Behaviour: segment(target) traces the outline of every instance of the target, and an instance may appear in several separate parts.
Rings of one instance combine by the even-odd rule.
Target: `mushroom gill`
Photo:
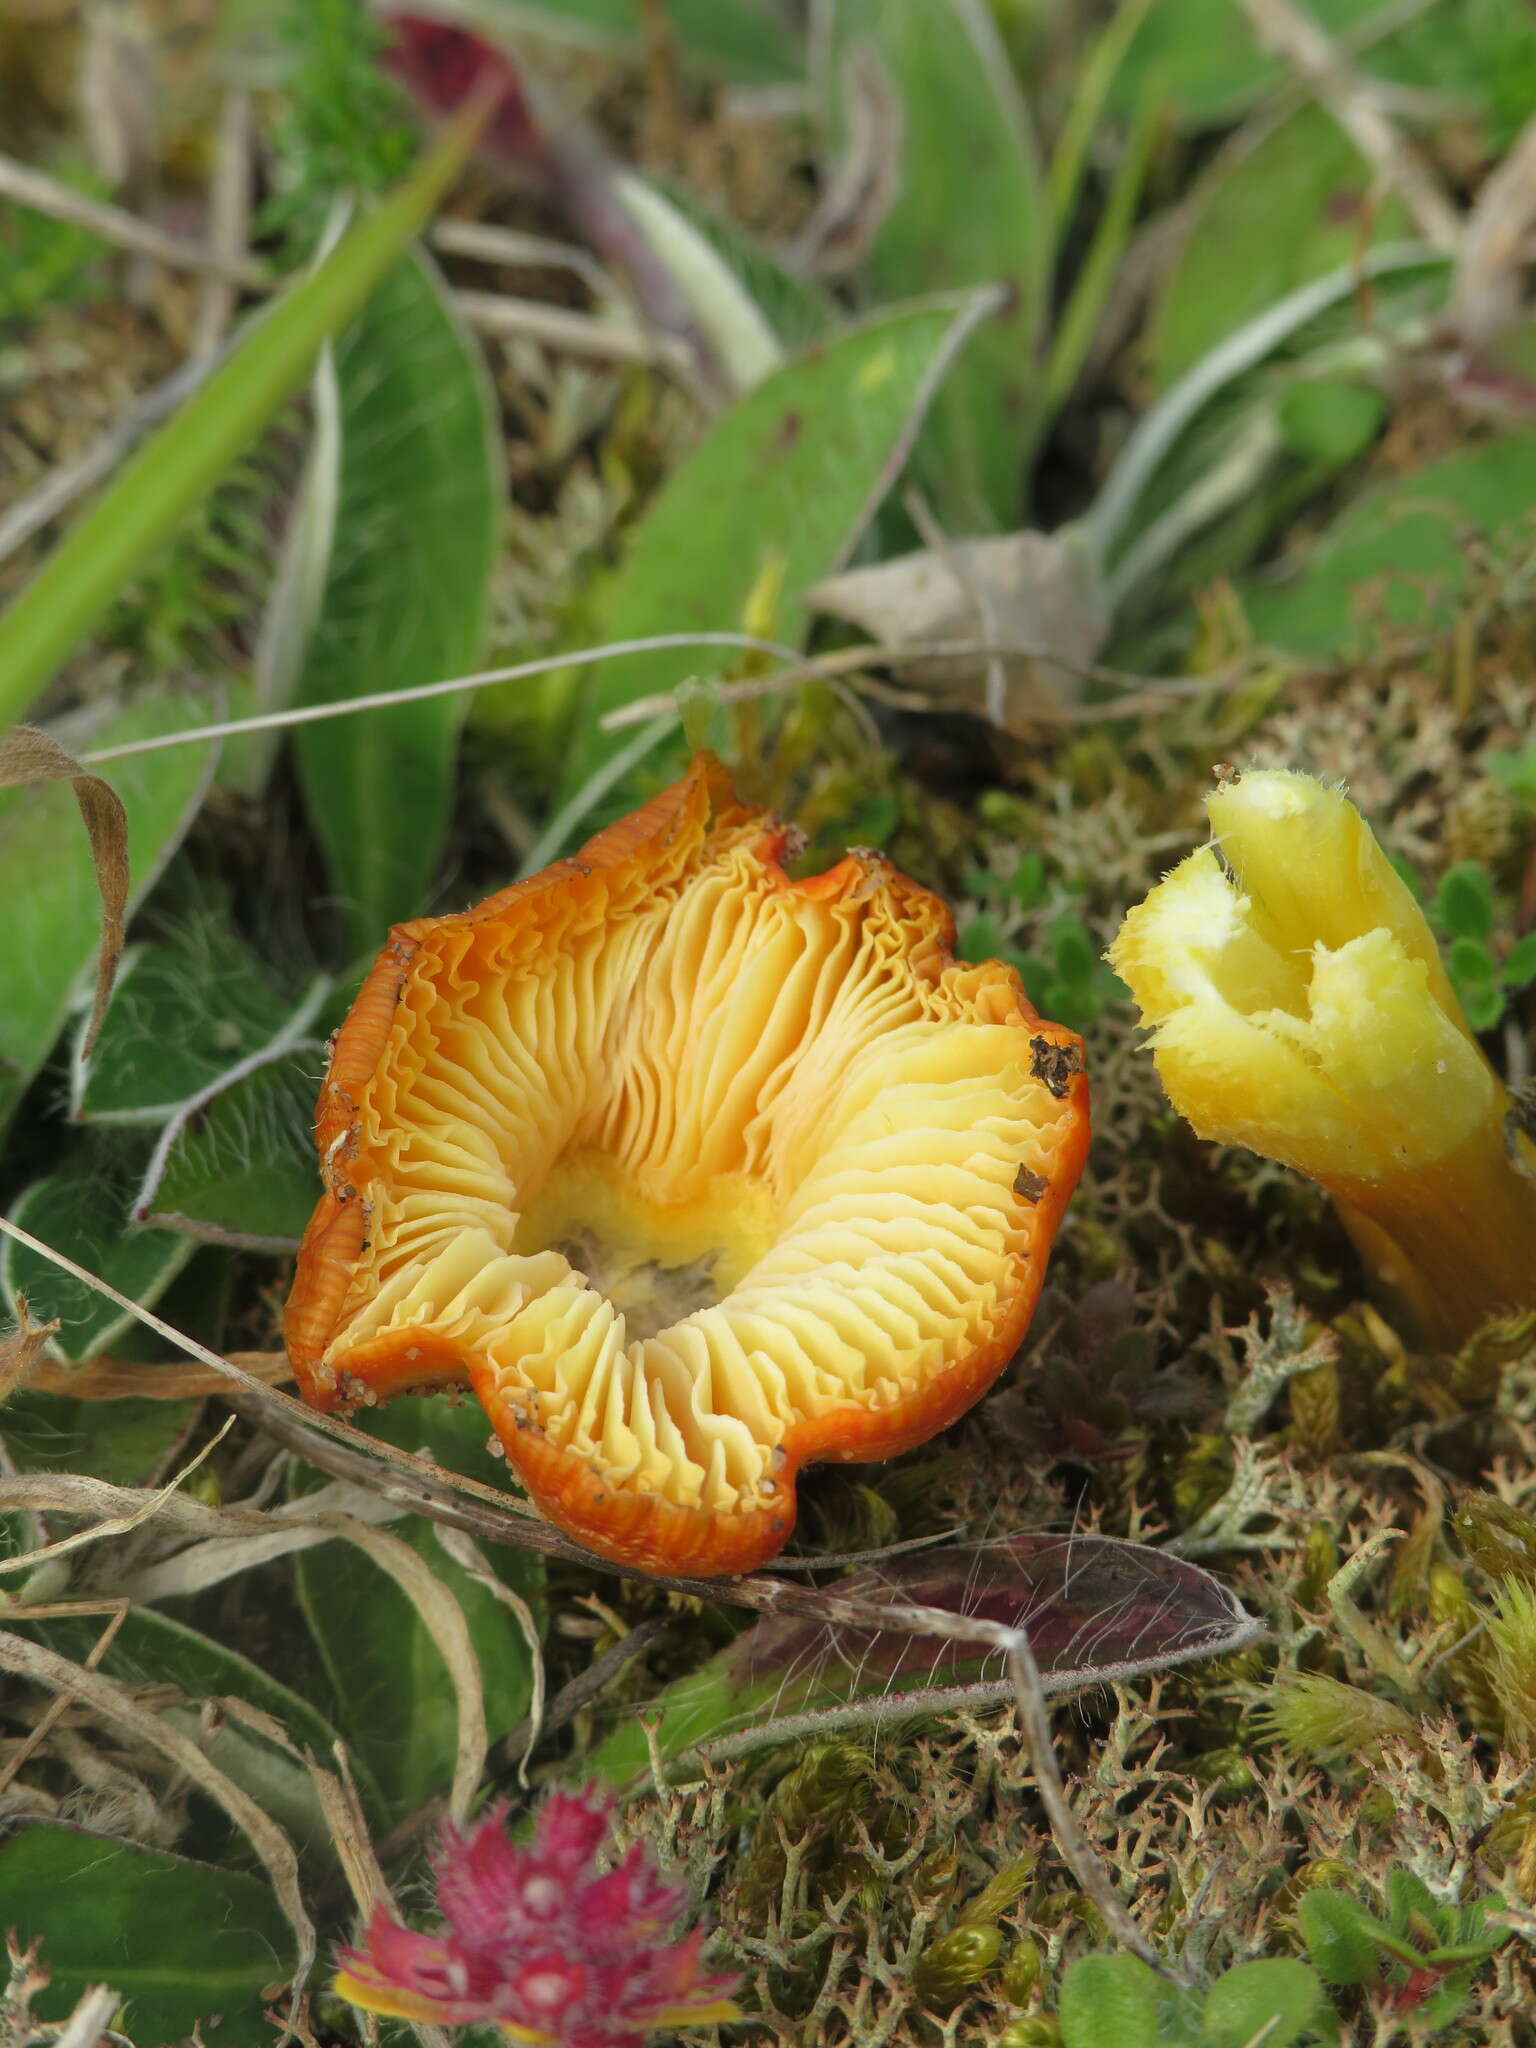
[[[793,1527],[795,1472],[806,1459],[878,1459],[920,1443],[978,1399],[1018,1346],[1038,1295],[1051,1240],[1087,1151],[1088,1119],[1079,1040],[1035,1015],[1010,967],[956,963],[948,910],[875,853],[853,852],[825,874],[795,883],[778,864],[789,835],[770,815],[740,806],[719,763],[702,755],[680,781],[567,859],[464,913],[395,927],[336,1041],[317,1116],[324,1193],[306,1234],[287,1315],[286,1336],[303,1394],[318,1407],[353,1406],[421,1386],[468,1381],[534,1501],[599,1553],[649,1568],[724,1574],[774,1556]]]

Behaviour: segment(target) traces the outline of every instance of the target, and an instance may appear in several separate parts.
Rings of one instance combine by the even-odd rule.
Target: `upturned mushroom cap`
[[[445,1382],[471,1384],[527,1491],[553,1519],[603,1554],[652,1569],[720,1573],[750,1569],[778,1552],[794,1523],[796,1470],[808,1459],[878,1459],[917,1445],[972,1405],[1019,1346],[1041,1287],[1049,1246],[1088,1147],[1087,1094],[1078,1037],[1037,1017],[1010,967],[955,962],[949,911],[877,854],[855,851],[825,874],[793,883],[779,864],[788,835],[772,816],[740,806],[719,763],[702,755],[683,779],[563,861],[462,914],[396,926],[335,1042],[316,1129],[326,1191],[304,1236],[286,1336],[303,1394],[318,1407],[350,1406]]]

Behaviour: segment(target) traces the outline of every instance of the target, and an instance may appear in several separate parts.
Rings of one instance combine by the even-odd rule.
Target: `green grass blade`
[[[259,433],[308,373],[321,344],[356,311],[430,214],[471,148],[484,116],[479,107],[454,122],[409,179],[343,236],[330,256],[267,310],[221,367],[125,467],[0,619],[0,725],[19,719],[145,560]]]
[[[1086,358],[1135,221],[1160,120],[1160,100],[1152,93],[1142,101],[1127,149],[1118,166],[1081,269],[1066,304],[1048,354],[1044,379],[1045,417],[1052,419],[1070,394]]]

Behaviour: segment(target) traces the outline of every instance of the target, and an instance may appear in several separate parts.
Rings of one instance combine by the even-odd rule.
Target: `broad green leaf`
[[[1257,637],[1268,644],[1304,655],[1340,655],[1359,644],[1377,615],[1391,624],[1433,632],[1446,628],[1468,573],[1467,530],[1473,529],[1490,538],[1527,517],[1536,467],[1536,433],[1509,434],[1428,465],[1415,473],[1358,495],[1317,541],[1277,576],[1250,579],[1242,591],[1245,610]]]
[[[195,1401],[128,1398],[108,1401],[80,1399],[23,1388],[11,1395],[0,1412],[0,1432],[18,1470],[36,1472],[75,1471],[121,1485],[144,1484],[160,1471],[195,1410]]]
[[[485,367],[425,259],[415,255],[394,269],[335,347],[342,451],[336,529],[325,589],[295,696],[303,704],[329,703],[448,678],[472,668],[486,626],[489,575],[499,535],[502,490]],[[345,914],[349,936],[359,948],[377,946],[388,924],[416,913],[433,875],[449,822],[463,699],[448,696],[301,727],[295,746],[307,807]]]
[[[1305,1892],[1297,1908],[1297,1921],[1312,1963],[1326,1983],[1342,1986],[1366,1983],[1377,1974],[1383,1959],[1377,1936],[1382,1930],[1361,1902],[1343,1893],[1321,1889]]]
[[[265,2014],[264,1992],[285,1982],[294,1965],[292,1934],[269,1888],[254,1877],[51,1822],[34,1820],[0,1842],[0,1926],[15,1930],[22,1945],[41,1937],[41,1962],[52,1980],[34,2008],[41,2017],[63,2019],[86,1988],[106,1982],[128,2002],[127,2027],[131,2038],[143,2044],[183,2043],[197,2026],[209,2048],[269,2048],[274,2032]]]
[[[0,792],[0,898],[7,907],[5,997],[0,1004],[0,1127],[5,1122],[65,1026],[73,1001],[93,967],[100,938],[100,903],[90,851],[70,790],[59,784]],[[154,882],[196,815],[212,769],[213,747],[192,745],[102,764],[98,771],[120,794],[127,812],[130,868],[129,915]],[[83,731],[73,726],[59,734],[76,752],[122,744],[206,723],[211,713],[207,698],[175,690],[112,712]]]
[[[123,963],[97,1045],[87,1066],[76,1061],[72,1079],[72,1114],[82,1121],[159,1123],[234,1065],[256,1053],[278,1033],[293,1010],[292,991],[245,945],[226,918],[198,912],[167,932],[133,949]]]
[[[1289,453],[1333,467],[1351,462],[1372,446],[1386,418],[1387,402],[1380,390],[1368,384],[1321,377],[1304,379],[1288,387],[1281,396],[1278,415],[1280,434]]]
[[[60,1250],[143,1306],[152,1305],[192,1254],[193,1240],[165,1230],[140,1228],[129,1221],[132,1186],[114,1160],[76,1163],[30,1185],[10,1208],[11,1220],[46,1244]],[[48,1346],[55,1356],[72,1363],[104,1350],[135,1321],[131,1313],[8,1236],[0,1248],[0,1288],[13,1315],[18,1295],[24,1295],[34,1322],[57,1318],[61,1326]]]
[[[1165,389],[1220,340],[1298,286],[1350,262],[1359,253],[1361,213],[1373,182],[1370,168],[1322,108],[1307,105],[1235,160],[1225,161],[1194,190],[1191,217],[1177,257],[1153,304],[1148,354],[1155,384]],[[1390,197],[1370,217],[1370,240],[1384,243],[1400,237],[1408,226],[1401,204]]]
[[[901,101],[904,115],[899,189],[869,251],[868,275],[880,297],[893,300],[960,286],[996,284],[1007,293],[1004,309],[981,325],[929,412],[914,457],[914,470],[941,519],[956,535],[1015,527],[1021,518],[1029,455],[1041,424],[1039,347],[1052,261],[1052,228],[1030,116],[984,0],[834,0],[827,89],[836,85],[843,54],[862,41],[873,46]]]
[[[410,1811],[448,1786],[457,1753],[457,1723],[452,1682],[433,1641],[402,1590],[355,1548],[340,1541],[301,1553],[294,1562],[301,1600],[329,1679],[335,1719],[352,1751],[370,1765],[392,1818]],[[426,1519],[411,1517],[389,1525],[422,1556],[465,1611],[481,1670],[488,1728],[494,1742],[525,1715],[531,1695],[531,1656],[513,1614],[444,1552]],[[489,1424],[473,1397],[405,1397],[355,1418],[359,1426],[409,1451],[428,1450],[439,1463],[493,1485],[506,1485],[506,1467],[488,1453]],[[494,1571],[538,1610],[542,1600],[543,1560],[504,1546],[486,1546],[485,1554]]]
[[[1452,865],[1442,877],[1435,899],[1436,916],[1454,938],[1486,941],[1491,937],[1496,917],[1492,878],[1487,868],[1479,861],[1464,861]]]
[[[1260,2041],[1264,2048],[1289,2048],[1307,2028],[1324,1997],[1316,1972],[1304,1962],[1286,1957],[1242,1963],[1223,1974],[1206,1996],[1199,2038],[1203,2048],[1249,2048]]]
[[[326,1052],[319,1040],[290,1040],[279,1053],[183,1105],[164,1129],[134,1207],[140,1221],[189,1238],[262,1250],[295,1249],[320,1193],[313,1139],[314,1106]]]
[[[1135,105],[1148,79],[1155,74],[1180,120],[1188,126],[1216,125],[1240,115],[1267,90],[1289,77],[1283,61],[1264,48],[1245,10],[1233,0],[1156,0],[1139,30],[1111,90],[1111,103],[1126,111]],[[1379,11],[1379,0],[1312,0],[1309,10],[1323,27],[1335,31],[1346,29]]]
[[[1184,2048],[1195,2039],[1187,2017],[1190,2000],[1135,1956],[1123,1955],[1086,1955],[1073,1964],[1062,1980],[1058,2011],[1063,2048]]]
[[[665,0],[665,20],[677,39],[680,54],[689,67],[740,83],[768,84],[796,79],[803,69],[797,40],[770,0]],[[483,0],[482,17],[488,26],[582,45],[640,51],[648,19],[643,0]]]
[[[675,469],[638,525],[612,592],[603,630],[610,640],[686,630],[733,630],[751,614],[753,631],[794,644],[808,624],[803,591],[844,561],[892,480],[912,425],[981,309],[976,297],[968,295],[891,310],[805,351],[736,402]],[[610,660],[583,684],[560,795],[569,796],[634,740],[631,732],[602,733],[596,722],[611,709],[698,676],[719,675],[740,657],[728,649],[693,648]],[[771,617],[755,615],[766,589]]]
[[[1358,61],[1371,78],[1435,90],[1482,113],[1496,145],[1506,145],[1530,110],[1536,79],[1536,29],[1527,0],[1433,0],[1424,8],[1384,8],[1378,0],[1309,0],[1308,13],[1351,48],[1355,34],[1388,28],[1388,33],[1371,33]],[[1230,0],[1156,0],[1135,41],[1112,98],[1117,105],[1129,108],[1148,75],[1159,75],[1182,122],[1192,127],[1216,125],[1240,116],[1269,91],[1292,80],[1285,63],[1265,48],[1244,8]]]
[[[131,1685],[175,1688],[183,1704],[167,1700],[161,1710],[189,1732],[196,1732],[199,1702],[236,1698],[275,1719],[294,1746],[334,1772],[336,1731],[309,1702],[225,1644],[152,1609],[137,1607],[128,1612],[97,1664],[102,1671]],[[214,1733],[200,1738],[213,1763],[253,1795],[306,1850],[329,1855],[334,1846],[309,1773],[302,1762],[233,1717],[225,1715]],[[103,1630],[102,1619],[94,1616],[30,1620],[24,1609],[8,1614],[8,1625],[28,1627],[58,1652],[78,1662],[91,1653]],[[377,1790],[359,1758],[351,1763],[365,1805],[381,1816]]]
[[[370,214],[350,228],[323,262],[257,316],[218,369],[122,469],[107,490],[75,525],[0,620],[0,725],[19,718],[144,562],[267,424],[307,373],[323,341],[353,314],[430,214],[471,148],[485,114],[479,107],[450,126],[419,168]]]

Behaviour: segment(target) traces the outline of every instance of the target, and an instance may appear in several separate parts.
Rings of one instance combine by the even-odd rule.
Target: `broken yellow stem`
[[[1243,1145],[1295,1167],[1330,1190],[1367,1265],[1433,1344],[1456,1345],[1496,1311],[1536,1304],[1536,1152],[1507,1127],[1510,1098],[1466,1023],[1423,915],[1354,807],[1340,794],[1299,773],[1257,772],[1232,780],[1207,800],[1217,843],[1190,856],[1127,915],[1109,956],[1154,1030],[1153,1055],[1169,1098],[1202,1137]]]

